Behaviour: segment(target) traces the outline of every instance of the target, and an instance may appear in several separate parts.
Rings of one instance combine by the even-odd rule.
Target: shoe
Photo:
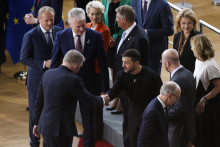
[[[108,111],[111,111],[116,109],[116,107],[110,107],[105,109]]]
[[[117,111],[115,110],[110,113],[112,114],[122,114],[122,111]]]
[[[83,134],[78,134],[77,137],[83,137]]]

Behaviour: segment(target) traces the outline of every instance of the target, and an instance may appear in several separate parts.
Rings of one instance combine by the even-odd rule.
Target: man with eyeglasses
[[[181,90],[181,94],[179,100],[175,102],[173,106],[168,107],[168,134],[169,146],[172,147],[184,147],[191,146],[191,142],[194,140],[195,136],[194,108],[194,104],[196,93],[196,84],[194,79],[192,73],[181,65],[180,65],[178,53],[175,49],[168,49],[163,52],[161,61],[163,66],[170,74],[171,79],[170,80],[175,82],[180,85]]]
[[[69,11],[68,16],[68,21],[70,28],[64,30],[59,32],[56,37],[54,41],[54,45],[52,55],[51,68],[55,68],[60,65],[64,56],[68,51],[73,49],[77,50],[82,53],[85,57],[85,62],[80,70],[77,75],[82,78],[83,82],[85,86],[88,91],[96,96],[106,92],[109,87],[108,79],[109,81],[108,75],[108,71],[107,64],[104,47],[104,42],[101,34],[98,32],[89,28],[86,28],[86,20],[85,11],[80,8],[74,8]],[[83,141],[84,147],[95,147],[96,134],[95,125],[96,124],[95,119],[95,111],[103,111],[103,108],[94,108],[87,104],[82,102],[79,102],[82,119],[83,126],[84,130],[83,137]],[[96,77],[95,62],[98,58],[98,63],[100,70],[100,80],[101,90],[97,88],[96,82],[98,82]],[[102,115],[98,117],[103,117]]]
[[[178,84],[174,82],[170,81],[169,81],[162,85],[162,86],[160,90],[160,95],[153,99],[148,105],[143,114],[142,123],[140,130],[140,132],[138,138],[137,146],[140,147],[147,147],[145,146],[152,147],[169,147],[167,132],[168,131],[167,114],[167,106],[171,106],[175,103],[174,102],[178,100],[181,92],[181,90]]]

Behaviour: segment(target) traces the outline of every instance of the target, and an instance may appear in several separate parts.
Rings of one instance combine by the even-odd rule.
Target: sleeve
[[[104,42],[104,47],[106,54],[107,52],[109,47],[111,35],[109,30],[105,30],[102,34],[102,35]]]
[[[160,28],[150,29],[146,30],[148,31],[148,36],[149,34],[150,38],[160,38],[170,36],[174,33],[174,29],[173,16],[171,10],[171,9],[168,3],[166,3],[161,10],[161,12],[159,12],[160,18],[160,22],[161,26]]]
[[[172,121],[173,120],[180,120],[184,119],[181,117],[185,116],[182,114],[184,114],[186,110],[183,108],[187,108],[186,103],[187,105],[187,97],[186,93],[187,95],[186,89],[182,83],[174,80],[174,82],[175,82],[180,86],[181,90],[181,95],[180,97],[173,105],[168,107],[168,119]]]
[[[156,120],[157,118],[156,119],[157,114],[153,111],[151,111],[147,113],[145,112],[144,111],[142,123],[139,134],[138,139],[138,147],[146,147],[152,145],[151,140],[152,142],[152,138],[154,135],[154,130],[156,129],[157,125],[158,125]]]
[[[44,60],[36,59],[34,56],[34,52],[35,48],[38,48],[35,46],[30,33],[26,33],[28,34],[25,34],[23,39],[20,55],[20,62],[25,65],[31,67],[41,70],[43,70],[43,66]]]
[[[109,76],[108,72],[107,61],[105,52],[104,47],[104,42],[100,33],[98,34],[100,35],[98,35],[96,43],[97,53],[98,64],[100,69],[100,78],[101,92],[105,92],[104,93],[109,89]]]
[[[220,72],[218,68],[216,66],[212,65],[210,66],[208,66],[206,70],[206,75],[209,81],[212,81],[213,79],[220,78]]]
[[[73,91],[74,98],[75,97],[80,101],[84,101],[82,102],[87,103],[92,106],[103,106],[103,101],[102,97],[98,96],[95,96],[87,91],[87,89],[85,88],[81,79],[76,79],[76,81],[73,87],[74,90]]]
[[[112,88],[108,90],[107,94],[108,94],[111,100],[112,100],[118,96],[120,92],[124,89],[122,78],[123,74],[124,71],[119,71],[117,74],[116,81],[115,79],[114,84]]]
[[[63,4],[63,0],[52,0],[51,3],[51,7],[54,9],[55,13],[55,19],[54,24],[57,25],[58,25],[60,21],[62,18],[62,14]]]
[[[42,81],[41,81],[39,86],[37,96],[36,97],[35,106],[34,125],[38,125],[38,122],[43,108],[44,102],[44,95],[42,85]]]
[[[54,39],[54,44],[52,52],[52,57],[50,58],[52,58],[50,66],[51,70],[53,68],[56,68],[60,65],[62,57],[63,57],[62,52],[60,48],[60,41],[58,33],[59,34],[58,32],[56,35],[55,41]]]

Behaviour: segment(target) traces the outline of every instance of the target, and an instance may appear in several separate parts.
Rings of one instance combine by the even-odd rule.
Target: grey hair
[[[128,5],[121,5],[123,6],[119,6],[115,11],[121,15],[121,16],[126,18],[127,20],[127,21],[131,22],[135,22],[136,17],[134,9],[130,6]]]
[[[99,1],[90,1],[86,6],[86,10],[87,16],[89,14],[90,10],[90,8],[94,8],[99,10],[102,14],[103,16],[105,9],[105,8],[103,4]]]
[[[68,23],[69,21],[69,24],[73,17],[74,18],[75,18],[80,21],[85,20],[86,20],[85,11],[81,8],[73,8],[69,11],[68,16]]]
[[[72,66],[75,64],[77,64],[81,66],[82,66],[83,62],[85,62],[85,58],[79,51],[75,50],[69,50],[64,57],[63,62],[65,62]]]
[[[180,91],[181,90],[179,86],[176,82],[171,81],[167,81],[169,82],[164,83],[161,88],[160,90],[160,94],[166,96],[169,94],[173,94],[177,95],[178,91]]]
[[[38,16],[40,17],[44,12],[49,11],[54,15],[55,15],[55,12],[53,8],[48,6],[44,6],[40,8],[38,12]]]

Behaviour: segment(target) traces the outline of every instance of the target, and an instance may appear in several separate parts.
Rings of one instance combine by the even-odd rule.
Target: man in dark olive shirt
[[[124,119],[124,121],[128,121],[128,128],[123,127],[123,131],[124,129],[128,129],[128,134],[129,138],[130,146],[135,147],[137,146],[137,139],[142,119],[142,115],[145,109],[151,100],[159,94],[160,88],[162,84],[161,78],[154,71],[147,67],[140,65],[140,60],[141,56],[139,52],[135,49],[127,49],[122,55],[122,66],[124,70],[118,72],[116,80],[113,87],[107,92],[107,96],[109,96],[111,100],[118,96],[119,93],[124,90],[127,96],[128,102],[129,107],[128,105],[129,110],[127,110],[128,114],[128,120]]]

